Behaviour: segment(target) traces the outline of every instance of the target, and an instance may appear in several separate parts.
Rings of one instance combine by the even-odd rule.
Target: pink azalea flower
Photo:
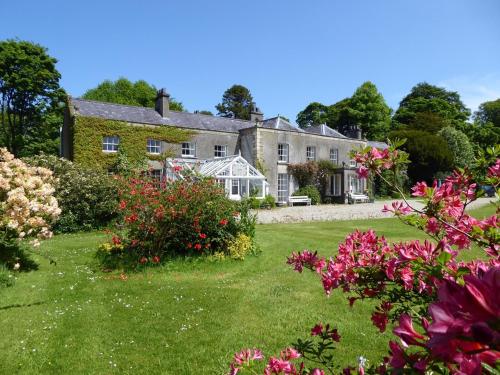
[[[427,194],[428,188],[426,183],[424,182],[417,182],[417,184],[413,187],[412,188],[413,193],[411,194],[414,196],[418,196],[425,197]]]
[[[399,326],[395,327],[393,331],[395,335],[399,336],[404,345],[422,345],[421,339],[422,341],[424,338],[424,336],[418,333],[413,327],[411,316],[407,314],[401,314],[399,321]]]
[[[321,335],[323,331],[323,327],[321,323],[320,323],[316,325],[311,329],[311,335],[314,336]]]
[[[356,171],[357,174],[359,178],[364,178],[364,179],[368,178],[369,174],[369,169],[364,166],[360,166]]]

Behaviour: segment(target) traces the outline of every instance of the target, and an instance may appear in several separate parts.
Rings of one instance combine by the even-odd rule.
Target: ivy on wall
[[[91,167],[101,166],[103,169],[107,169],[116,161],[117,153],[107,153],[102,151],[102,141],[105,136],[118,136],[120,139],[120,149],[126,153],[130,161],[134,162],[138,162],[146,158],[151,160],[164,158],[167,155],[151,155],[146,152],[147,139],[152,139],[174,144],[184,142],[190,139],[196,132],[168,126],[159,126],[139,124],[130,124],[126,122],[91,117],[75,116],[73,124],[73,161],[81,165]]]

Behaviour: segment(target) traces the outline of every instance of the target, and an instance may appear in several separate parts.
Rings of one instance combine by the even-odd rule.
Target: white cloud
[[[472,113],[477,110],[480,104],[486,101],[494,100],[500,98],[500,75],[496,74],[488,74],[490,75],[476,76],[465,76],[455,77],[441,82],[437,85],[444,87],[449,90],[458,92],[460,95],[462,100],[467,107],[471,109]]]

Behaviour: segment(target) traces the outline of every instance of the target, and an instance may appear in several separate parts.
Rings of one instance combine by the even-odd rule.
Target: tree
[[[446,142],[449,148],[453,155],[454,159],[454,167],[462,168],[468,166],[472,164],[474,160],[474,150],[466,134],[452,127],[445,127],[438,133]]]
[[[480,105],[478,110],[474,114],[474,119],[476,124],[481,125],[485,125],[489,123],[493,124],[496,127],[500,127],[500,98],[493,101],[489,101],[485,102]]]
[[[453,127],[459,127],[465,123],[470,115],[470,110],[466,108],[457,92],[447,91],[446,89],[425,83],[420,83],[413,87],[411,91],[400,103],[399,107],[393,117],[393,124],[396,128],[398,124],[409,124],[415,120],[417,113],[428,112],[439,114],[442,118],[448,120]]]
[[[435,134],[445,127],[451,127],[451,122],[444,118],[439,114],[431,112],[417,112],[406,128],[416,130],[425,131],[432,134]]]
[[[65,94],[59,85],[60,75],[55,66],[57,60],[47,54],[47,48],[27,41],[8,40],[0,42],[0,119],[2,144],[15,155],[26,155],[22,151],[28,143],[29,138],[35,135],[47,136],[52,142],[58,134],[58,129],[63,120],[57,121],[55,127],[53,121],[45,121],[47,116],[54,112],[60,111],[59,103],[63,101]],[[42,124],[48,127],[45,132],[40,129]],[[38,142],[45,142],[44,138],[38,138]]]
[[[302,111],[298,113],[296,121],[300,128],[304,129],[314,125],[324,124],[324,123],[328,122],[328,107],[318,102],[312,102]]]
[[[82,97],[86,99],[112,103],[148,107],[154,108],[157,91],[156,87],[143,80],[139,80],[134,82],[122,77],[115,81],[106,80],[101,83],[95,88],[87,90]],[[170,110],[179,111],[185,111],[182,103],[172,98],[171,97],[169,105]]]
[[[453,155],[449,148],[447,143],[442,137],[419,130],[402,130],[390,132],[389,139],[406,139],[406,143],[400,148],[409,154],[409,158],[411,162],[408,166],[408,175],[411,185],[421,180],[431,184],[438,173],[439,172],[445,173],[451,171],[453,164]]]
[[[247,88],[241,85],[234,85],[225,91],[222,98],[222,102],[215,106],[219,116],[239,119],[250,120],[250,116],[253,100],[251,93]]]
[[[360,126],[364,136],[368,139],[373,140],[385,140],[390,127],[391,117],[391,110],[387,105],[384,98],[378,91],[376,86],[372,82],[368,81],[360,86],[355,92],[349,101],[349,105],[352,111],[353,116],[356,121],[356,125]]]

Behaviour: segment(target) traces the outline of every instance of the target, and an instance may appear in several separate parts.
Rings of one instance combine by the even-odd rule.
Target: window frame
[[[281,163],[288,163],[289,161],[289,144],[287,143],[278,143],[278,162]]]
[[[277,180],[277,194],[278,202],[280,203],[284,203],[288,202],[289,195],[290,191],[290,178],[288,174],[286,173],[278,173]]]
[[[316,146],[307,146],[306,149],[306,160],[309,161],[315,161],[316,159]]]
[[[147,139],[146,150],[148,154],[158,155],[161,154],[161,141],[159,140],[151,139]],[[153,149],[157,149],[159,151],[152,151]],[[152,144],[149,143],[154,143]]]
[[[114,153],[118,152],[118,150],[120,142],[120,137],[116,135],[112,135],[114,136],[104,136],[102,142],[102,152],[109,153]],[[109,146],[111,146],[110,150]]]
[[[338,164],[338,160],[339,152],[338,148],[330,148],[330,161],[335,164]]]
[[[228,146],[226,145],[214,145],[214,158],[223,158],[228,156]],[[220,155],[217,155],[217,153],[220,153]],[[216,149],[219,148],[221,149]]]
[[[183,142],[181,145],[181,153],[182,157],[191,158],[195,158],[196,156],[196,143],[194,142]],[[187,151],[190,153],[185,153],[185,151]]]

